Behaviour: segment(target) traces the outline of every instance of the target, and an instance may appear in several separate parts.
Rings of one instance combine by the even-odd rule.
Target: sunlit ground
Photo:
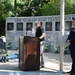
[[[37,72],[46,72],[55,73],[59,73],[60,71],[60,55],[59,54],[51,53],[45,53],[44,57],[45,55],[44,60],[45,58],[44,62],[45,60],[45,68],[40,68],[40,71]],[[2,72],[6,71],[5,72],[9,71],[7,72],[11,71],[12,72],[13,71],[18,72],[16,71],[20,72],[23,70],[20,70],[18,66],[19,62],[18,64],[18,59],[14,59],[12,60],[7,61],[9,62],[3,63],[5,62],[0,62],[0,71]],[[71,67],[71,59],[69,54],[65,55],[64,56],[64,60],[63,71],[68,72],[66,71],[70,71]],[[18,75],[20,75],[19,73]],[[12,75],[13,75],[13,74],[12,73]]]
[[[45,60],[45,68],[41,68],[40,70],[45,70],[43,69],[47,70],[54,71],[56,72],[60,70],[60,55],[59,54],[51,53],[45,53],[44,57],[45,55],[44,60],[45,58],[44,62]],[[0,62],[0,70],[5,69],[6,70],[10,68],[10,70],[15,69],[19,70],[18,67],[18,59],[14,59],[12,60],[12,59],[7,62],[5,63]],[[65,55],[64,56],[64,66],[63,64],[64,71],[66,71],[70,70],[71,66],[71,59],[69,54]]]

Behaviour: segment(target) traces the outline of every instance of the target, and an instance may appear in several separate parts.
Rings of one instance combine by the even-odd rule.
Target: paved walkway
[[[5,75],[3,74],[10,75],[11,72],[11,75],[21,75],[25,74],[32,75],[62,75],[62,73],[60,73],[60,55],[59,54],[51,53],[45,53],[45,68],[40,68],[40,71],[33,71],[35,72],[31,71],[32,72],[28,71],[21,71],[18,67],[18,59],[9,60],[9,62],[4,63],[0,62],[0,75]],[[71,59],[69,54],[65,55],[64,56],[64,63],[63,68],[64,66],[64,72],[70,71],[71,67]],[[17,51],[8,51],[8,53],[12,53],[13,54],[17,53]],[[66,75],[70,75],[68,74],[63,74]]]

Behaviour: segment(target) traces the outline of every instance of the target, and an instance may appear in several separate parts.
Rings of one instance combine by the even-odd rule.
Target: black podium
[[[39,39],[35,37],[25,36],[23,37],[22,35],[19,39],[19,68],[23,70],[40,70],[40,40]]]

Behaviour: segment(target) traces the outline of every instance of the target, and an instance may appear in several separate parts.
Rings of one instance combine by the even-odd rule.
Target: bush
[[[8,44],[7,49],[11,49],[11,46],[9,45]]]
[[[59,53],[60,47],[60,45],[56,46],[56,48],[55,53]]]
[[[17,46],[17,49],[19,49],[19,46]]]
[[[66,46],[64,49],[64,54],[68,54],[69,46]],[[60,45],[56,46],[56,48],[55,53],[59,53],[60,51]]]
[[[68,54],[69,48],[69,46],[66,46],[64,50],[64,54]]]
[[[11,49],[11,42],[8,42],[8,44],[7,49]]]
[[[49,52],[49,45],[45,45],[44,50],[44,52]]]

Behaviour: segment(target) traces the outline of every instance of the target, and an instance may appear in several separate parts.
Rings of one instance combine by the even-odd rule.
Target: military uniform
[[[69,40],[70,44],[69,45],[70,54],[72,59],[72,68],[70,74],[70,75],[75,75],[75,27],[73,24],[70,31],[70,32],[68,36],[67,41]],[[75,18],[72,18],[72,20],[75,20]],[[73,73],[74,73],[74,74],[73,74]]]

